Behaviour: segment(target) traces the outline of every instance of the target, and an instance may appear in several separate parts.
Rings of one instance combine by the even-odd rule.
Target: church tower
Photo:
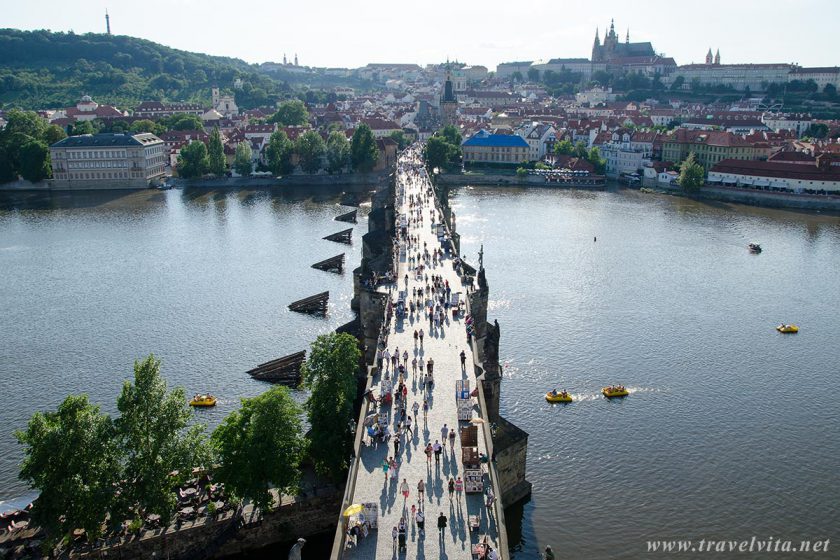
[[[706,55],[705,62],[706,65],[712,65],[713,63],[713,57],[712,52],[710,47]]]
[[[714,64],[716,65],[720,65],[721,64],[720,59],[720,54],[719,49],[717,49],[714,60]]]
[[[600,43],[599,30],[596,26],[596,33],[592,50],[591,61],[594,62],[598,62],[600,57],[599,52],[601,44]]]
[[[454,90],[451,78],[451,73],[447,71],[447,77],[444,85],[443,92],[440,99],[440,107],[441,121],[444,126],[457,123],[457,109],[458,103],[454,93]]]
[[[298,66],[298,57],[296,53],[295,52],[294,61],[294,66]]]
[[[109,15],[107,9],[106,10],[105,14],[106,28],[106,33],[111,36],[110,20]]]

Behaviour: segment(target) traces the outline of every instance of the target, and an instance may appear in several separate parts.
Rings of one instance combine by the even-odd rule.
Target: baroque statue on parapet
[[[486,336],[484,340],[484,360],[485,366],[492,364],[498,364],[499,356],[500,326],[499,325],[498,320],[494,320],[494,324],[492,326],[488,324]]]

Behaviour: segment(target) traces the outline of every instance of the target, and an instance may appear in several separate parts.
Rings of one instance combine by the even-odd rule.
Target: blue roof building
[[[474,164],[496,164],[506,166],[517,165],[529,159],[529,146],[526,140],[517,135],[492,134],[485,130],[481,130],[462,143],[463,159],[465,165]]]

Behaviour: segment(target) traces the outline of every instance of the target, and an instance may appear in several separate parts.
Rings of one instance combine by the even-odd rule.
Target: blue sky
[[[77,33],[104,31],[104,11],[109,10],[113,32],[143,38],[185,50],[237,57],[252,62],[277,61],[297,53],[302,65],[356,67],[372,62],[413,62],[424,64],[452,58],[494,69],[497,62],[565,57],[589,57],[596,25],[603,35],[612,17],[622,40],[629,26],[632,41],[650,41],[658,52],[674,57],[679,65],[703,61],[707,48],[720,49],[723,63],[760,62],[795,62],[805,66],[835,66],[840,64],[840,49],[836,48],[836,25],[840,18],[840,0],[704,0],[696,3],[677,0],[521,0],[507,3],[497,0],[320,0],[316,1],[256,0],[241,2],[214,0],[88,0],[70,3],[65,0],[3,0],[1,26],[28,29],[72,30]]]

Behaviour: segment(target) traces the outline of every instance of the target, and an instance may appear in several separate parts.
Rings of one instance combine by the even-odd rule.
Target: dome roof
[[[85,103],[89,103],[92,102],[92,98],[88,95],[83,95],[81,99],[81,102]]]

